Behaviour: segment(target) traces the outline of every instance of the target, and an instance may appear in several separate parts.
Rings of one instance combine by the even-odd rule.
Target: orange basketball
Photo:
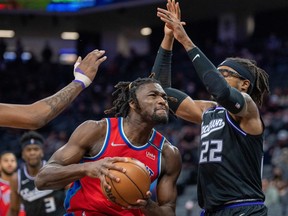
[[[116,162],[118,166],[126,169],[126,172],[124,173],[114,170],[110,170],[114,175],[120,178],[120,182],[112,181],[109,177],[105,177],[107,182],[111,187],[111,191],[107,190],[102,186],[102,190],[105,196],[111,201],[123,207],[131,206],[135,205],[138,199],[145,199],[147,190],[148,192],[151,184],[150,179],[149,173],[146,168],[144,164],[138,160],[133,158],[127,158],[130,160],[127,162]]]

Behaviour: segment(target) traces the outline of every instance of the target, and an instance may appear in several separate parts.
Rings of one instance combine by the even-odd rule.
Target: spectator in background
[[[0,39],[0,65],[1,65],[4,58],[4,53],[6,52],[7,46],[6,42],[1,38]]]
[[[17,168],[17,159],[14,153],[13,152],[5,151],[0,154],[0,172],[1,170],[0,177],[0,216],[6,216],[9,209],[10,203],[10,194],[11,192],[10,187],[10,183],[12,176],[16,170]],[[25,216],[25,213],[23,205],[22,206],[21,204],[20,209],[18,216]]]
[[[53,52],[51,47],[50,46],[50,45],[48,41],[46,41],[46,42],[43,49],[41,53],[43,63],[44,62],[49,62],[47,63],[51,62],[51,60],[53,56]]]
[[[21,62],[22,60],[22,55],[24,50],[21,39],[19,37],[16,41],[15,48],[16,58],[16,62]]]
[[[287,212],[288,200],[288,190],[287,179],[285,179],[284,174],[283,168],[275,166],[277,167],[274,167],[272,172],[273,174],[271,182],[271,185],[278,189],[277,190],[279,195],[279,196],[281,208],[281,214],[278,214],[282,216],[287,216],[288,210]]]
[[[276,186],[272,184],[270,180],[267,178],[263,178],[262,181],[262,188],[265,195],[265,205],[267,206],[268,210],[268,216],[280,216],[282,213],[281,208],[280,195],[278,190]]]
[[[25,163],[17,172],[13,174],[11,181],[11,199],[9,211],[7,216],[17,216],[19,212],[20,207],[20,203],[23,203],[25,210],[27,216],[57,216],[65,214],[64,206],[65,192],[65,188],[57,190],[48,190],[40,191],[35,187],[34,180],[40,169],[44,166],[46,162],[42,160],[44,156],[43,149],[44,139],[42,135],[34,131],[30,131],[23,134],[20,141],[22,148],[22,157]]]
[[[284,172],[283,174],[288,180],[288,157],[287,159],[288,153],[288,131],[284,129],[282,129],[277,133],[276,140],[275,144],[273,145],[271,161],[272,165],[282,168]]]

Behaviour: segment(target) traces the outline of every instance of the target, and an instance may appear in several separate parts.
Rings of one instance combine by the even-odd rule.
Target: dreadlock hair
[[[263,98],[265,95],[270,93],[269,86],[269,82],[268,80],[269,76],[266,72],[266,71],[258,67],[256,61],[248,59],[236,57],[237,58],[230,58],[232,57],[225,59],[227,60],[231,60],[235,61],[240,64],[244,67],[247,68],[250,72],[255,78],[255,82],[250,94],[251,98],[254,100],[257,105],[261,107],[263,103]]]
[[[138,78],[135,80],[131,82],[127,82],[121,81],[117,84],[115,86],[116,89],[112,94],[113,97],[116,98],[113,102],[113,107],[104,111],[105,114],[112,114],[116,117],[127,117],[128,114],[130,109],[129,103],[133,100],[138,108],[139,104],[136,96],[136,92],[139,87],[144,84],[152,83],[156,83],[160,84],[159,80],[154,79],[154,73],[150,73],[152,74],[149,77],[145,78]],[[168,97],[168,100],[172,100],[173,102],[173,99]]]

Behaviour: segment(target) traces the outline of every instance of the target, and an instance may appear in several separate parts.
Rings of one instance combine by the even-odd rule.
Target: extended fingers
[[[181,10],[179,4],[179,2],[177,2],[175,6],[176,14],[178,19],[181,20]]]
[[[95,61],[103,56],[105,52],[104,50],[100,50],[96,49],[94,50],[87,55],[83,60],[84,62],[84,60],[89,61]]]
[[[92,55],[98,59],[102,57],[105,53],[105,50],[96,50],[92,52]]]
[[[169,12],[161,8],[156,9],[159,10],[157,12],[157,16],[160,17],[161,20],[165,21],[169,21],[169,16],[167,12]]]

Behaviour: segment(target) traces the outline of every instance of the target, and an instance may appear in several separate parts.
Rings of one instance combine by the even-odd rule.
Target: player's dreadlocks
[[[225,60],[233,60],[237,62],[250,71],[255,78],[255,82],[252,90],[250,94],[251,97],[259,107],[260,106],[263,104],[263,98],[266,93],[270,93],[268,80],[269,76],[264,70],[258,67],[256,61],[237,57],[238,58],[228,58]]]
[[[122,81],[115,85],[116,90],[112,93],[112,96],[116,98],[113,102],[113,107],[109,109],[104,111],[105,114],[114,114],[115,117],[127,117],[128,114],[130,109],[129,104],[133,100],[138,107],[140,106],[136,97],[136,91],[141,85],[151,83],[156,83],[160,84],[161,83],[157,80],[152,77],[154,77],[154,73],[153,73],[147,78],[138,78],[132,82],[126,82]],[[172,101],[176,99],[172,98],[168,98],[168,100]]]

